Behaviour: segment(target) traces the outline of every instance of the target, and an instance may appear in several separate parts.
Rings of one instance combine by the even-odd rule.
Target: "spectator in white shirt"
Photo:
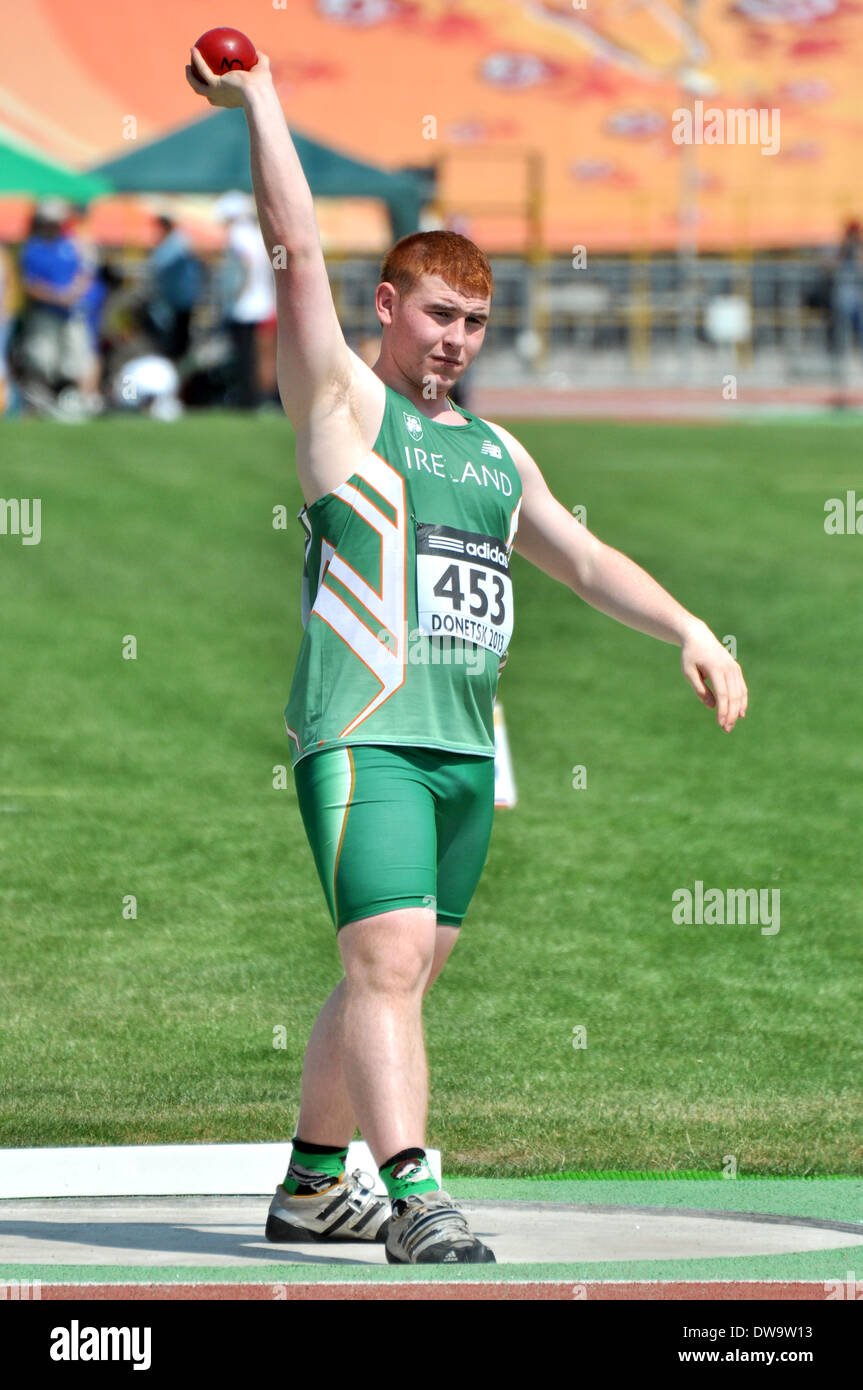
[[[223,315],[232,343],[232,378],[227,395],[227,404],[242,409],[256,409],[261,401],[259,357],[259,338],[265,334],[269,342],[273,336],[266,332],[276,315],[276,294],[273,267],[262,237],[251,197],[238,191],[223,196],[216,205],[215,217],[227,225],[227,240],[222,272]]]

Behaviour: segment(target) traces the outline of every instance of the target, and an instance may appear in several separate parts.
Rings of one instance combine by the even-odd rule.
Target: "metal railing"
[[[533,264],[518,258],[491,259],[496,284],[492,312],[481,359],[477,360],[477,380],[500,369],[501,362],[519,361],[521,372],[592,379],[660,375],[670,380],[714,379],[717,367],[732,364],[741,372],[775,381],[830,379],[837,370],[838,330],[832,303],[830,270],[826,259],[815,254],[756,258],[701,257],[690,272],[674,256],[590,258],[589,265],[577,270],[565,256]],[[373,300],[380,260],[351,258],[328,263],[337,310],[346,336],[352,339],[380,332]],[[712,306],[730,299],[742,304],[749,327],[737,343],[712,337]]]

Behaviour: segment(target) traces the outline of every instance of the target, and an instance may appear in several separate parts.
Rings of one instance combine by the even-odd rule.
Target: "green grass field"
[[[687,427],[506,421],[532,452],[564,506],[586,505],[589,529],[633,558],[721,637],[733,633],[751,695],[748,717],[726,736],[680,674],[679,650],[612,621],[515,556],[516,631],[500,684],[520,803],[497,813],[488,861],[455,951],[424,1007],[432,1090],[427,1143],[442,1150],[445,1174],[525,1176],[567,1170],[719,1171],[732,1154],[741,1174],[860,1174],[860,1074],[861,573],[863,537],[825,535],[824,501],[863,484],[860,426],[838,422]],[[304,1047],[318,1009],[342,975],[338,950],[296,804],[283,716],[299,640],[302,540],[291,428],[285,419],[217,414],[174,424],[106,419],[81,427],[22,420],[0,424],[0,496],[42,498],[42,543],[0,534],[3,615],[0,840],[2,844],[2,1146],[290,1140],[295,1128]],[[781,889],[781,927],[673,924],[672,893],[699,880],[707,887]],[[137,638],[137,660],[121,659],[126,635]],[[276,506],[288,508],[288,531],[272,527]],[[587,788],[572,788],[574,765],[587,767]],[[287,789],[273,788],[275,766],[288,767]],[[137,898],[137,918],[123,918],[125,895]],[[586,1027],[587,1047],[572,1047],[577,1025]]]

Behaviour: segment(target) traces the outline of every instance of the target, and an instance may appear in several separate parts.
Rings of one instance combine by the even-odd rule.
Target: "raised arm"
[[[352,354],[344,338],[335,309],[319,236],[311,193],[272,81],[268,56],[259,52],[259,62],[250,72],[236,71],[218,76],[210,70],[195,47],[191,56],[203,78],[189,66],[185,71],[191,87],[215,106],[243,107],[249,127],[252,178],[262,236],[274,267],[278,321],[277,367],[279,391],[285,411],[297,431],[304,431],[313,417],[345,399],[352,376]]]

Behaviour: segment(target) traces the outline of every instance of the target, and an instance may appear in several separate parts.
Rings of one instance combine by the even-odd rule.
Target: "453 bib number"
[[[418,624],[421,632],[430,636],[453,636],[474,642],[501,656],[505,654],[513,629],[513,594],[506,548],[496,537],[456,529],[448,526],[416,522],[416,535]]]

